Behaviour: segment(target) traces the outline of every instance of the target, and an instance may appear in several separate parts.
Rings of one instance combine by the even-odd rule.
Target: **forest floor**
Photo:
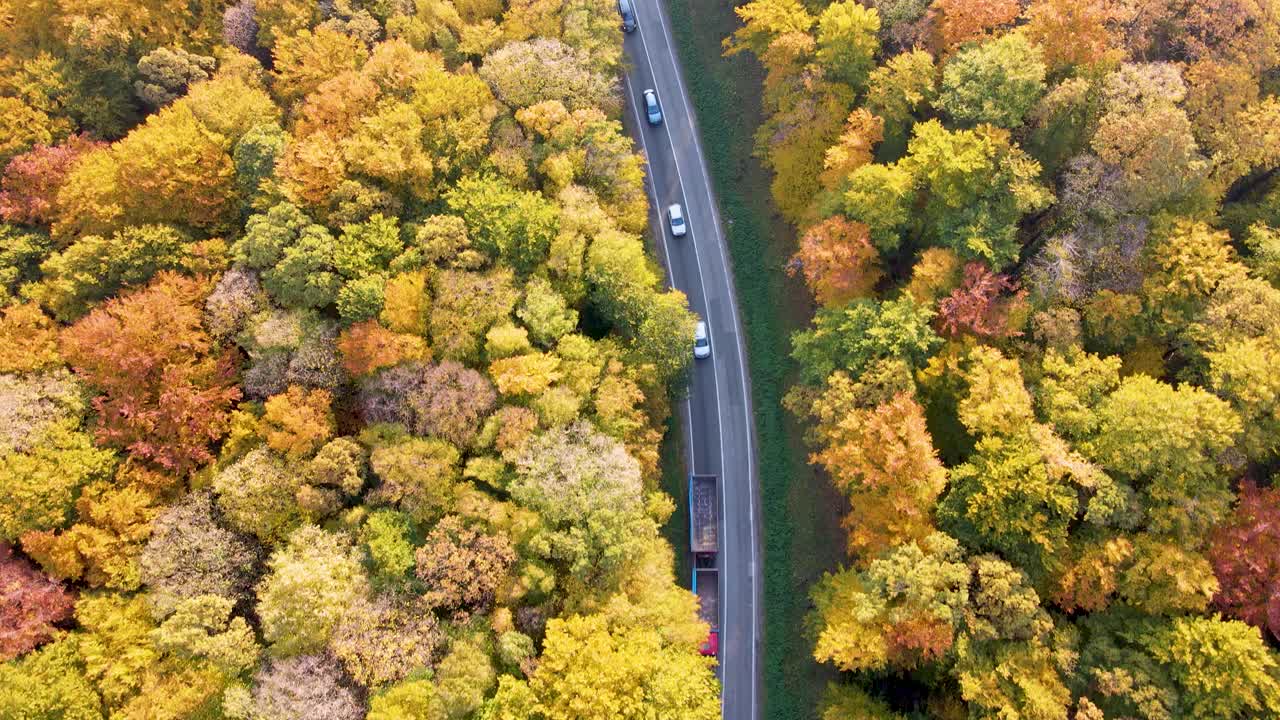
[[[761,68],[745,55],[723,59],[720,42],[738,27],[732,0],[669,0],[668,6],[690,96],[694,100],[703,147],[716,190],[732,261],[750,368],[759,453],[763,518],[764,584],[764,717],[770,720],[797,720],[814,717],[824,686],[835,674],[811,661],[812,642],[803,631],[810,585],[843,559],[844,535],[838,523],[847,506],[842,498],[807,465],[800,427],[781,406],[782,397],[795,378],[796,367],[790,356],[790,335],[806,326],[812,313],[811,298],[801,282],[787,277],[782,269],[795,247],[795,233],[773,209],[769,188],[770,176],[752,154],[754,131],[761,121]]]

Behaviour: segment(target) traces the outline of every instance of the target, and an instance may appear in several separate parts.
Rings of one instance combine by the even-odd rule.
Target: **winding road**
[[[622,84],[627,103],[625,123],[648,159],[647,183],[652,206],[651,225],[672,285],[686,293],[691,309],[707,322],[712,348],[711,358],[695,361],[688,398],[679,412],[688,435],[686,465],[690,472],[718,475],[721,505],[720,584],[720,675],[722,683],[722,717],[726,720],[758,720],[760,705],[760,669],[762,594],[760,508],[755,439],[747,361],[727,248],[690,101],[682,77],[669,17],[661,0],[635,0],[638,28],[624,38],[630,69]],[[646,123],[641,95],[645,89],[656,89],[664,117],[664,123],[655,127]],[[682,204],[689,229],[687,236],[674,239],[667,228],[666,209],[672,203]]]

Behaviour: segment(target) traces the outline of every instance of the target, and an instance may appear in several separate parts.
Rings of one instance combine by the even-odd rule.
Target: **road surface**
[[[671,285],[687,294],[690,308],[707,322],[712,348],[711,358],[695,361],[688,400],[680,410],[687,435],[687,466],[690,472],[719,475],[721,496],[720,599],[720,675],[722,682],[722,715],[725,720],[758,720],[760,704],[761,553],[756,451],[745,350],[726,245],[689,98],[681,74],[669,17],[661,0],[635,0],[638,28],[624,38],[630,69],[622,85],[627,102],[626,123],[648,160],[647,184],[652,206],[651,224]],[[672,202],[682,204],[690,232],[682,238],[673,238],[667,228],[666,209]],[[663,125],[652,127],[645,120],[641,92],[656,89],[664,117]]]

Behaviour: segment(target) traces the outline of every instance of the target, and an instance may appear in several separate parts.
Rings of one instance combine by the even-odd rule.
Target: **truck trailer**
[[[689,482],[690,550],[693,556],[693,566],[692,589],[700,603],[699,615],[710,626],[708,637],[701,649],[703,655],[718,656],[719,646],[719,584],[718,571],[719,525],[718,478],[713,475],[691,475]]]

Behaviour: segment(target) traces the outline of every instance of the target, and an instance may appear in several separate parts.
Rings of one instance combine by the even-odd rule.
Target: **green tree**
[[[1156,660],[1165,666],[1173,680],[1182,691],[1177,711],[1196,717],[1241,718],[1280,713],[1280,670],[1275,653],[1264,643],[1257,629],[1238,621],[1225,621],[1214,618],[1179,617],[1145,636],[1140,641]]]
[[[338,624],[345,609],[367,593],[367,579],[360,561],[345,537],[324,531],[314,526],[303,526],[290,535],[287,543],[268,560],[269,571],[257,589],[257,611],[262,624],[263,637],[271,646],[271,652],[279,658],[319,651],[324,647]]]
[[[235,675],[256,667],[260,652],[253,630],[243,617],[233,616],[235,600],[212,595],[200,595],[180,602],[172,614],[151,632],[151,638],[158,649],[188,660],[206,660],[230,675]]]
[[[181,48],[158,48],[140,58],[137,65],[138,73],[142,78],[134,82],[135,93],[145,104],[157,108],[168,104],[186,93],[188,86],[208,79],[217,64],[214,58],[190,53]]]
[[[61,528],[70,522],[75,501],[80,489],[93,481],[107,478],[115,467],[114,453],[95,447],[87,435],[77,430],[78,422],[71,420],[60,420],[48,425],[27,439],[32,445],[25,451],[10,450],[0,455],[0,537],[12,541],[28,531]]]
[[[1097,410],[1102,401],[1120,386],[1120,358],[1106,357],[1080,352],[1064,355],[1050,348],[1046,353],[1042,363],[1043,374],[1035,392],[1037,414],[1065,437],[1078,440],[1088,438],[1096,432],[1099,421]]]
[[[304,519],[296,501],[296,493],[303,483],[299,474],[290,470],[283,458],[260,446],[220,471],[213,479],[212,488],[217,495],[218,505],[229,523],[239,531],[252,534],[266,542],[280,542]]]
[[[532,340],[543,347],[551,347],[563,336],[575,330],[578,324],[578,311],[568,306],[564,297],[547,281],[536,276],[526,285],[524,297],[516,310],[516,315],[529,331]]]
[[[1176,388],[1143,375],[1125,377],[1118,389],[1104,400],[1098,408],[1098,430],[1096,438],[1082,446],[1085,452],[1105,468],[1139,484],[1147,500],[1153,526],[1168,531],[1181,531],[1192,537],[1215,523],[1226,512],[1229,495],[1226,478],[1220,471],[1220,454],[1233,444],[1241,429],[1241,422],[1226,402],[1201,389],[1186,385]]]
[[[63,720],[99,720],[103,717],[102,700],[86,677],[84,665],[79,655],[77,638],[68,637],[30,654],[16,661],[0,664],[0,717],[4,720],[25,720],[29,718],[59,718]]]
[[[372,320],[380,315],[385,306],[385,295],[387,284],[386,275],[374,274],[351,280],[342,285],[337,294],[335,304],[339,315],[346,324],[351,325]]]
[[[335,248],[333,260],[335,269],[347,279],[356,279],[384,271],[395,257],[401,253],[404,247],[398,222],[395,217],[385,217],[381,214],[375,214],[362,223],[344,225]]]
[[[841,308],[821,308],[815,316],[812,329],[793,336],[793,356],[801,364],[806,380],[812,383],[821,382],[837,369],[843,369],[857,377],[875,360],[902,359],[918,369],[942,343],[929,324],[935,313],[927,306],[918,304],[908,295],[897,299],[880,302],[864,299],[856,300]]]
[[[1027,435],[1006,438],[992,436],[979,440],[974,456],[951,471],[948,492],[937,509],[941,525],[969,546],[997,551],[1037,577],[1041,577],[1056,555],[1065,550],[1070,528],[1076,519],[1078,509],[1077,486],[1089,479],[1072,477],[1068,468],[1055,466],[1043,453],[1038,441]]]
[[[957,120],[968,125],[987,123],[1006,128],[1017,128],[1044,92],[1046,69],[1040,47],[1029,42],[1023,33],[1013,32],[984,43],[963,48],[944,66],[938,106]]]
[[[235,169],[237,187],[245,206],[260,209],[259,205],[269,196],[269,188],[264,185],[264,181],[269,181],[273,176],[277,160],[284,150],[286,135],[281,127],[274,123],[265,123],[251,127],[237,142],[233,148],[232,158]]]
[[[373,511],[360,529],[359,538],[370,559],[370,578],[375,587],[399,588],[409,585],[415,564],[415,541],[418,535],[415,524],[409,514],[399,511],[385,508]]]
[[[847,185],[842,199],[845,212],[852,218],[868,226],[873,244],[882,252],[887,253],[898,249],[911,216],[915,197],[916,179],[908,165],[899,162],[887,165],[869,164],[858,167],[848,176]]]
[[[516,502],[538,513],[547,527],[542,544],[553,557],[566,563],[576,591],[614,589],[626,572],[638,562],[657,527],[647,513],[640,467],[621,444],[582,421],[538,435],[529,441],[517,461],[517,475],[508,488]]]
[[[301,230],[295,242],[284,249],[279,262],[265,272],[263,276],[263,283],[268,292],[284,306],[292,308],[322,308],[334,303],[341,288],[341,280],[334,265],[337,244],[334,238],[322,225],[308,225]]]
[[[935,102],[937,97],[936,78],[937,73],[933,57],[925,50],[915,49],[892,56],[870,73],[865,104],[866,109],[884,120],[886,141],[894,146],[904,143],[915,120]]]
[[[473,176],[461,180],[447,195],[449,207],[463,218],[474,247],[496,260],[501,260],[521,274],[529,274],[545,261],[553,239],[558,230],[558,214],[554,205],[536,193],[518,190],[505,180],[494,176]]]
[[[690,344],[697,318],[688,309],[687,299],[683,292],[672,290],[653,294],[644,306],[639,321],[630,334],[631,343],[640,363],[648,363],[657,370],[659,381],[665,384],[681,377],[691,362]]]
[[[245,233],[232,247],[233,256],[248,267],[263,271],[263,283],[269,293],[283,305],[294,308],[323,307],[334,302],[341,283],[335,264],[336,246],[335,240],[326,228],[313,222],[296,206],[282,201],[263,213],[252,215],[246,224]]]
[[[1017,259],[1016,229],[1022,215],[1045,207],[1054,199],[1048,189],[1039,184],[1040,164],[1010,141],[1007,133],[990,127],[951,131],[934,119],[915,126],[905,163],[924,195],[924,208],[918,219],[925,240],[951,248],[963,257],[984,261],[997,271]]]
[[[435,520],[453,508],[460,478],[460,466],[461,455],[457,448],[445,440],[434,438],[407,438],[374,448],[370,457],[371,468],[381,482],[370,494],[370,500],[395,505],[406,512],[418,522]]]
[[[27,295],[64,321],[72,321],[86,313],[92,304],[113,295],[123,287],[144,285],[160,270],[176,270],[197,273],[221,269],[217,251],[226,249],[191,242],[172,227],[160,225],[128,227],[107,237],[92,235],[82,237],[62,251],[52,255],[41,264],[42,281],[26,289]],[[216,251],[213,257],[208,256],[210,250]]]

